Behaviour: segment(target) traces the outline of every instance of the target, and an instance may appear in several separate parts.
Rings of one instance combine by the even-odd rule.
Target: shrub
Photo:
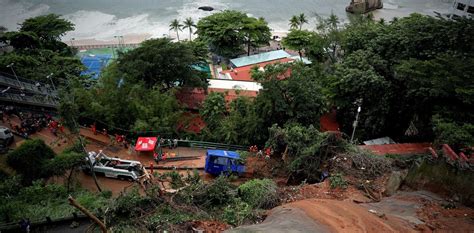
[[[142,212],[139,210],[150,208],[151,200],[147,197],[142,197],[139,193],[136,187],[129,192],[125,193],[117,198],[116,199],[112,211],[115,214],[120,217],[132,217],[138,214],[138,215]]]
[[[16,149],[7,155],[7,161],[10,166],[15,169],[18,173],[22,175],[24,184],[31,184],[33,180],[47,177],[51,175],[44,171],[43,167],[47,160],[54,158],[55,154],[53,150],[44,143],[44,141],[37,139],[32,140],[27,140]]]
[[[249,181],[248,181],[243,184],[239,186],[238,191],[240,198],[244,201],[250,205],[255,208],[261,208],[268,209],[278,205],[277,186],[273,180],[267,179],[254,179]]]
[[[347,188],[348,185],[346,180],[344,178],[341,173],[335,173],[335,174],[330,176],[329,178],[330,184],[330,186],[332,189],[337,188],[343,188],[343,189]]]
[[[235,186],[230,183],[227,177],[223,176],[219,176],[211,182],[207,184],[201,183],[189,186],[182,192],[180,192],[181,199],[187,201],[205,209],[215,209],[226,205],[232,202],[236,194]]]
[[[223,216],[223,220],[227,223],[232,225],[235,226],[241,225],[244,221],[244,220],[249,218],[253,215],[253,211],[251,206],[247,203],[238,198],[237,198],[233,200],[232,204],[224,208]]]

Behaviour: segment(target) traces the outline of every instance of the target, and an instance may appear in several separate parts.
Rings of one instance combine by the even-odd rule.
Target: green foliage
[[[449,164],[443,159],[436,160],[432,162],[425,159],[419,166],[413,166],[410,170],[404,182],[409,186],[416,189],[427,189],[435,187],[437,192],[442,192],[451,195],[455,195],[460,198],[460,202],[468,206],[474,206],[474,187],[472,184],[472,180],[474,177],[472,170],[462,170],[455,166]]]
[[[242,53],[243,45],[247,45],[248,48],[260,46],[268,43],[270,39],[271,33],[266,21],[262,18],[256,19],[258,18],[249,17],[244,13],[231,10],[226,10],[203,18],[197,23],[197,34],[199,35],[199,39],[208,43],[211,51],[225,57],[234,57],[237,55]]]
[[[303,181],[310,183],[318,182],[320,179],[322,164],[332,157],[336,154],[342,152],[346,146],[346,142],[341,139],[336,135],[331,133],[322,133],[312,126],[306,127],[296,124],[291,125],[287,125],[283,128],[281,128],[276,125],[272,126],[269,130],[270,135],[266,145],[272,147],[275,155],[282,155],[286,153],[288,163],[287,168],[290,173],[289,183],[300,183]]]
[[[52,14],[47,15],[37,16],[37,17],[26,19],[21,25],[20,31],[31,32],[35,33],[41,39],[47,41],[59,41],[61,36],[65,35],[69,31],[74,31],[74,24],[66,20],[60,18],[60,15]]]
[[[439,116],[435,116],[434,123],[434,129],[436,136],[435,143],[439,145],[442,144],[446,144],[450,145],[453,149],[457,150],[461,149],[468,148],[474,145],[474,124],[466,123],[461,125],[454,122],[450,122],[443,119],[439,119]]]
[[[136,83],[140,81],[144,82],[148,88],[155,87],[161,90],[168,90],[173,87],[177,86],[200,87],[207,87],[206,75],[191,66],[200,62],[200,57],[206,55],[196,56],[195,51],[190,43],[174,43],[165,38],[146,40],[140,47],[125,53],[120,54],[117,62],[119,65],[115,67],[117,77],[124,78],[126,82]]]
[[[269,209],[274,207],[279,204],[279,198],[277,192],[277,188],[276,184],[273,180],[267,179],[254,179],[241,184],[238,188],[239,197],[245,202],[249,204],[251,207],[260,209],[261,208],[265,209]]]
[[[230,203],[236,196],[236,191],[235,186],[230,183],[227,177],[223,176],[219,176],[210,183],[202,183],[204,182],[195,183],[187,187],[179,193],[179,198],[182,202],[190,204],[191,203],[197,205],[197,206],[206,210],[214,210],[226,205]]]
[[[247,203],[240,200],[240,199],[237,198],[233,200],[232,204],[229,205],[224,208],[222,219],[229,224],[236,226],[243,224],[244,220],[248,219],[249,218],[253,215],[253,211],[251,205],[247,204]]]
[[[182,29],[188,29],[189,31],[189,41],[192,41],[193,28],[196,28],[196,26],[192,18],[190,17],[189,17],[185,19]]]
[[[23,187],[20,183],[20,179],[14,177],[0,181],[0,222],[7,223],[16,222],[23,218],[28,218],[34,221],[44,220],[45,217],[50,217],[53,219],[62,218],[66,216],[70,216],[77,210],[70,206],[67,200],[68,195],[74,196],[79,203],[90,210],[94,212],[108,204],[108,199],[102,195],[95,194],[82,190],[77,190],[69,194],[65,187],[57,184],[45,184],[42,182],[33,182],[32,186]]]
[[[226,104],[223,93],[213,92],[208,95],[204,102],[202,107],[200,111],[200,113],[206,123],[208,128],[213,129],[218,128],[219,124],[223,118],[226,111]]]
[[[284,46],[290,49],[295,50],[299,52],[300,57],[302,57],[302,50],[311,50],[311,49],[320,51],[322,50],[322,46],[320,38],[315,32],[311,32],[307,30],[291,30],[287,35],[287,36],[283,38],[282,42],[283,46]]]
[[[17,173],[22,175],[24,185],[25,184],[30,184],[34,180],[50,176],[51,174],[43,169],[48,160],[53,158],[55,154],[52,149],[45,144],[43,140],[35,139],[33,140],[28,140],[23,143],[16,149],[8,154],[7,163],[13,168],[17,171]]]
[[[346,181],[341,173],[337,173],[332,175],[329,177],[330,184],[330,186],[332,189],[339,188],[346,189],[348,185],[347,181]]]
[[[157,211],[151,216],[147,219],[148,224],[150,228],[154,229],[161,228],[167,229],[170,225],[177,224],[182,224],[188,221],[197,220],[195,215],[192,213],[176,210],[168,205],[164,204],[157,207]]]
[[[320,80],[324,75],[317,67],[312,69],[299,64],[278,64],[280,65],[266,66],[265,72],[254,71],[252,77],[256,80],[262,83],[263,88],[258,95],[255,103],[260,114],[260,118],[265,120],[266,127],[270,127],[273,124],[283,125],[288,122],[297,122],[307,126],[312,125],[318,125],[320,116],[327,111],[327,100],[323,92]],[[292,73],[288,76],[289,70],[290,68]]]
[[[14,63],[13,68],[18,76],[47,83],[52,82],[45,77],[53,73],[52,79],[56,86],[65,85],[69,76],[79,76],[84,67],[78,58],[74,57],[73,51],[67,45],[60,41],[60,37],[69,31],[74,30],[74,25],[68,21],[60,18],[58,15],[51,14],[28,19],[24,21],[18,32],[8,32],[3,35],[0,40],[16,48],[13,52],[6,53],[0,56],[0,71],[12,73],[11,69],[5,66]]]
[[[46,173],[52,176],[62,176],[68,171],[75,168],[84,163],[85,159],[85,154],[83,153],[70,152],[68,153],[61,153],[45,163],[43,168]]]
[[[124,193],[117,198],[115,200],[111,208],[111,214],[115,218],[111,221],[117,222],[121,219],[129,219],[135,217],[139,217],[141,214],[141,210],[145,210],[150,209],[154,207],[152,201],[149,197],[145,196],[141,196],[138,191],[138,188],[134,187],[133,189],[128,192]]]
[[[169,26],[169,29],[175,31],[177,36],[178,41],[180,40],[179,37],[179,31],[182,31],[183,26],[177,19],[173,19],[175,20],[172,20]]]
[[[346,56],[340,64],[335,66],[335,76],[328,76],[326,84],[329,94],[339,108],[338,115],[345,133],[350,131],[357,107],[352,103],[358,99],[362,99],[362,110],[357,133],[359,138],[366,139],[390,135],[397,140],[406,140],[405,132],[409,125],[416,127],[418,134],[409,136],[411,140],[433,140],[433,126],[432,117],[437,114],[460,125],[467,123],[474,117],[472,95],[473,83],[470,74],[474,64],[473,54],[474,44],[469,38],[473,37],[474,20],[465,18],[457,20],[445,20],[417,14],[413,14],[407,17],[387,23],[376,23],[370,20],[361,19],[351,23],[343,33],[341,44]]]
[[[117,87],[122,77],[117,67],[118,63],[114,63],[106,68],[98,84],[93,88],[86,90],[78,83],[70,87],[70,91],[62,93],[67,97],[61,99],[61,107],[66,106],[71,106],[71,108],[59,109],[65,119],[80,117],[85,117],[103,122],[111,127],[134,130],[148,130],[152,129],[167,132],[173,132],[181,113],[173,90],[163,91],[158,88],[148,89],[141,81],[125,80],[123,85]],[[72,108],[76,110],[72,111],[67,110]],[[72,114],[77,111],[77,115]]]

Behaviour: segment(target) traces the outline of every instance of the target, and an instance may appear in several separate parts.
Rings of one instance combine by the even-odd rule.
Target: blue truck
[[[222,174],[227,175],[234,175],[241,176],[245,171],[245,167],[240,158],[240,155],[236,152],[232,151],[218,150],[207,150],[206,156],[205,171],[210,174],[218,176]]]

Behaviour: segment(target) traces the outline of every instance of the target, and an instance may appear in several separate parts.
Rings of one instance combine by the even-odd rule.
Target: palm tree
[[[196,28],[196,26],[194,22],[190,16],[189,18],[185,18],[187,19],[183,22],[184,24],[185,25],[181,28],[185,29],[188,28],[189,30],[189,41],[193,40],[192,39],[193,28]]]
[[[290,29],[297,29],[299,26],[300,25],[298,16],[295,15],[291,17],[289,25],[290,25]]]
[[[299,24],[299,29],[301,30],[303,25],[306,23],[308,23],[308,20],[305,14],[303,13],[302,13],[298,16],[297,16]]]
[[[180,40],[179,37],[179,32],[177,31],[182,31],[183,24],[182,26],[179,21],[177,19],[173,19],[175,20],[171,21],[170,26],[169,24],[170,30],[174,30],[176,32],[178,41]]]

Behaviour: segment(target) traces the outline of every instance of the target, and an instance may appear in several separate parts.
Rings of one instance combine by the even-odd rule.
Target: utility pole
[[[54,83],[52,79],[53,73],[50,73],[46,78],[50,80],[53,88],[53,91],[57,90],[56,89]]]
[[[361,100],[358,104],[357,112],[355,120],[353,123],[353,130],[350,141],[352,144],[354,137],[355,133],[357,125],[358,125],[359,115],[361,111]]]
[[[23,88],[23,86],[15,72],[13,67],[14,65],[14,63],[10,63],[10,64],[5,67],[7,67],[11,69],[13,74],[14,74],[15,77],[17,81],[19,86],[22,88]]]

